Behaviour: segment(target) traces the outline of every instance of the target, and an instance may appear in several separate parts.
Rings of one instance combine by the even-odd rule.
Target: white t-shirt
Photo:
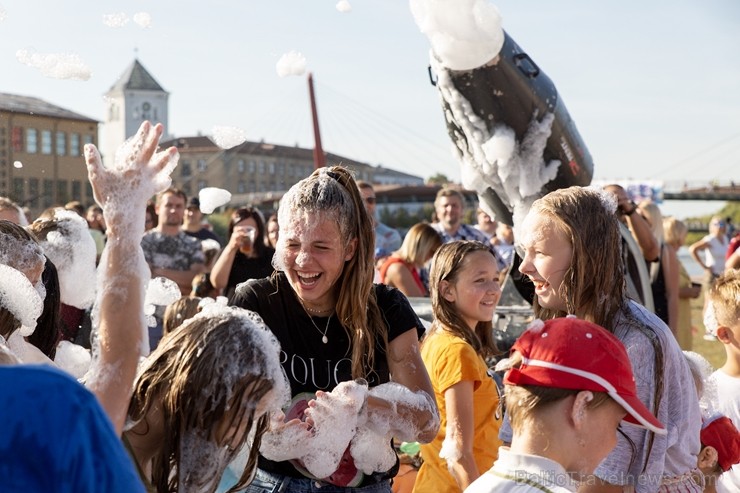
[[[572,493],[576,491],[576,486],[562,465],[550,459],[539,456],[511,452],[508,447],[499,447],[498,458],[490,469],[483,474],[465,489],[465,493]]]
[[[712,271],[716,275],[720,275],[724,270],[725,260],[725,256],[728,246],[728,242],[725,238],[724,241],[719,239],[716,236],[708,235],[702,238],[708,242],[708,248],[705,249],[705,263]]]
[[[718,400],[716,407],[717,411],[731,419],[733,423],[736,427],[740,426],[740,378],[733,377],[725,373],[721,370],[717,370],[711,375],[711,379],[716,383]],[[729,492],[736,493],[740,490],[740,465],[735,465],[731,469],[720,476],[717,486],[717,493]]]

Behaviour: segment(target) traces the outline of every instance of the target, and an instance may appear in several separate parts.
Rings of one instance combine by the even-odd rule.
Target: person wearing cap
[[[221,244],[220,238],[203,223],[204,214],[200,211],[200,201],[198,197],[191,197],[186,208],[182,227],[182,231],[189,236],[194,237],[202,241],[208,239],[214,240]]]
[[[700,436],[702,449],[699,455],[698,466],[704,475],[705,481],[704,493],[727,492],[737,491],[736,486],[723,482],[721,478],[734,466],[740,462],[740,434],[730,418],[720,414],[716,414],[703,422]]]
[[[509,359],[502,361],[501,367],[508,369],[504,377],[506,406],[513,430],[511,447],[499,447],[498,458],[492,468],[482,475],[467,489],[466,493],[530,492],[560,493],[576,491],[578,482],[587,480],[601,461],[616,446],[621,424],[640,427],[660,435],[667,434],[665,427],[647,408],[638,397],[631,365],[626,349],[616,337],[598,325],[572,316],[545,321],[535,320],[514,345]]]
[[[523,256],[519,271],[530,279],[534,288],[533,310],[536,316],[545,320],[572,315],[593,322],[611,332],[624,344],[634,372],[638,397],[668,429],[668,434],[663,436],[641,428],[625,427],[614,450],[598,465],[592,478],[579,486],[579,492],[619,493],[632,488],[638,493],[702,492],[701,475],[697,468],[697,457],[700,451],[699,435],[701,420],[699,401],[688,364],[670,329],[661,319],[627,296],[615,197],[603,191],[578,186],[554,191],[535,201],[519,227],[518,240]],[[506,426],[504,422],[500,435],[507,443]]]

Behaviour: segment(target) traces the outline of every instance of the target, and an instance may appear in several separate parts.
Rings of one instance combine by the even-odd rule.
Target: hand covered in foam
[[[263,436],[260,451],[268,459],[277,461],[295,459],[301,462],[311,475],[318,478],[327,478],[337,470],[346,449],[357,432],[359,422],[364,420],[362,411],[368,391],[366,382],[341,382],[332,392],[317,391],[315,399],[310,400],[302,415],[305,421],[294,419],[286,423],[272,423],[269,431]]]
[[[146,120],[140,127],[136,135],[127,141],[118,149],[113,165],[104,166],[97,148],[92,144],[85,145],[85,155],[89,178],[96,202],[103,207],[106,220],[115,223],[116,217],[128,210],[141,208],[142,212],[149,197],[167,188],[171,183],[170,174],[175,167],[179,156],[176,148],[172,147],[164,151],[157,152],[157,147],[163,132],[163,126],[159,124],[153,126]],[[143,230],[144,224],[142,216],[141,225]]]

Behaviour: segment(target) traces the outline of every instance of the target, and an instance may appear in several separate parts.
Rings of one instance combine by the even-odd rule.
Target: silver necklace
[[[330,322],[333,315],[334,314],[330,314],[327,320],[327,322],[324,331],[322,332],[313,320],[313,316],[309,315],[309,319],[318,332],[322,335],[322,341],[325,345],[326,344],[328,343],[328,339],[327,334]]]
[[[302,303],[303,308],[309,312],[319,315],[330,312],[334,309],[333,308],[323,309],[324,310],[313,309]]]

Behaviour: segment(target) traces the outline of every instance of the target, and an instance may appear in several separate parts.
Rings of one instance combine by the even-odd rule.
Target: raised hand
[[[89,178],[96,202],[103,207],[107,223],[121,221],[120,215],[133,209],[144,208],[148,199],[152,196],[168,187],[171,183],[170,174],[177,164],[179,156],[176,148],[172,147],[164,151],[156,151],[163,132],[163,126],[159,124],[153,126],[146,120],[140,127],[136,135],[123,144],[118,150],[113,165],[104,166],[97,148],[92,144],[85,145],[85,155]]]

